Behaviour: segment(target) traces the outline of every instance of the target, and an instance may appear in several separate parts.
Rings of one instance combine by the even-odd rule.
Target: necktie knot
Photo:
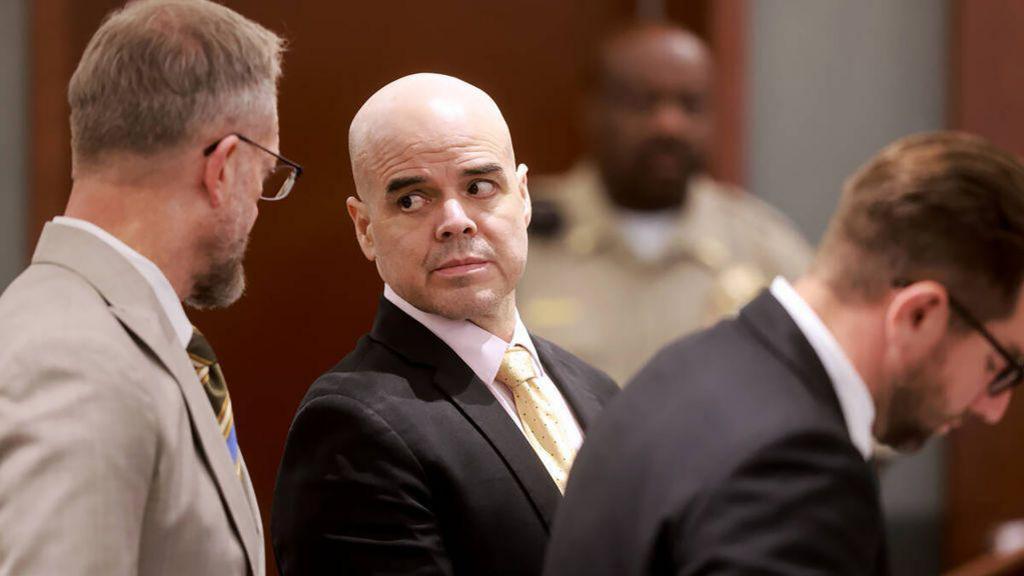
[[[193,327],[193,334],[187,346],[187,351],[193,362],[200,362],[208,366],[217,363],[217,358],[211,346],[203,334],[197,328]]]
[[[516,345],[507,349],[495,379],[514,391],[517,388],[526,381],[537,377],[532,356],[523,346]]]

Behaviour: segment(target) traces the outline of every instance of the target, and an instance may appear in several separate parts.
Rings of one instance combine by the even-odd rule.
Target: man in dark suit
[[[884,574],[888,571],[877,485],[870,465],[873,437],[902,451],[917,448],[933,433],[947,431],[971,413],[993,424],[1000,419],[1021,376],[1020,350],[1024,345],[1024,305],[1020,296],[1024,265],[1024,168],[1016,159],[978,138],[952,132],[907,137],[885,149],[849,180],[811,272],[793,285],[780,278],[733,319],[666,347],[641,371],[588,435],[557,518],[545,566],[546,575],[733,574]]]
[[[531,214],[525,165],[516,166],[508,129],[495,103],[480,90],[452,77],[419,73],[386,85],[366,102],[351,123],[349,141],[358,198],[349,198],[348,207],[362,251],[376,266],[386,286],[372,330],[342,362],[314,383],[300,406],[290,431],[277,483],[271,522],[272,540],[282,574],[401,574],[538,575],[553,516],[583,432],[617,388],[609,378],[549,342],[530,336],[515,309],[515,288],[526,262],[526,230]]]

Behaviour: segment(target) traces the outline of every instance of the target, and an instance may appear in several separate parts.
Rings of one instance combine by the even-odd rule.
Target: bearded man
[[[182,303],[198,308],[227,306],[239,298],[244,288],[242,261],[259,200],[284,198],[302,169],[278,155],[277,85],[281,72],[282,39],[265,28],[218,4],[201,0],[144,0],[110,14],[88,44],[69,86],[73,183],[65,212],[46,224],[30,264],[0,297],[0,544],[0,574],[263,575],[265,570],[262,524],[235,427],[226,381],[208,342],[189,322]]]
[[[553,534],[544,574],[632,575],[661,574],[884,574],[888,572],[878,489],[871,465],[873,438],[900,450],[916,450],[931,434],[947,432],[969,414],[994,424],[1000,420],[1023,373],[1019,354],[1024,344],[1024,166],[1013,156],[976,137],[953,132],[910,136],[887,147],[850,178],[810,272],[792,284],[779,277],[735,318],[664,348],[636,377],[592,431],[578,458]]]

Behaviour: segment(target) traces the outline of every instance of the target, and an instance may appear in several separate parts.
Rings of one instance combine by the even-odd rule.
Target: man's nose
[[[693,120],[691,113],[677,102],[663,100],[657,104],[652,112],[651,127],[656,135],[668,137],[679,138],[690,131]]]
[[[459,199],[455,198],[444,200],[442,207],[442,219],[436,231],[436,240],[446,240],[451,238],[460,234],[469,235],[474,235],[477,230],[476,224],[469,216],[464,209]]]

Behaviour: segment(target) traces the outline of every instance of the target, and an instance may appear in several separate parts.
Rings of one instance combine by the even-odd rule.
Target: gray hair
[[[276,98],[284,41],[274,33],[227,8],[206,0],[139,0],[111,13],[92,37],[71,80],[68,91],[71,114],[72,151],[75,165],[99,162],[106,153],[124,151],[148,157],[200,136],[200,128],[211,124],[216,127],[251,116],[263,118],[276,111]]]

